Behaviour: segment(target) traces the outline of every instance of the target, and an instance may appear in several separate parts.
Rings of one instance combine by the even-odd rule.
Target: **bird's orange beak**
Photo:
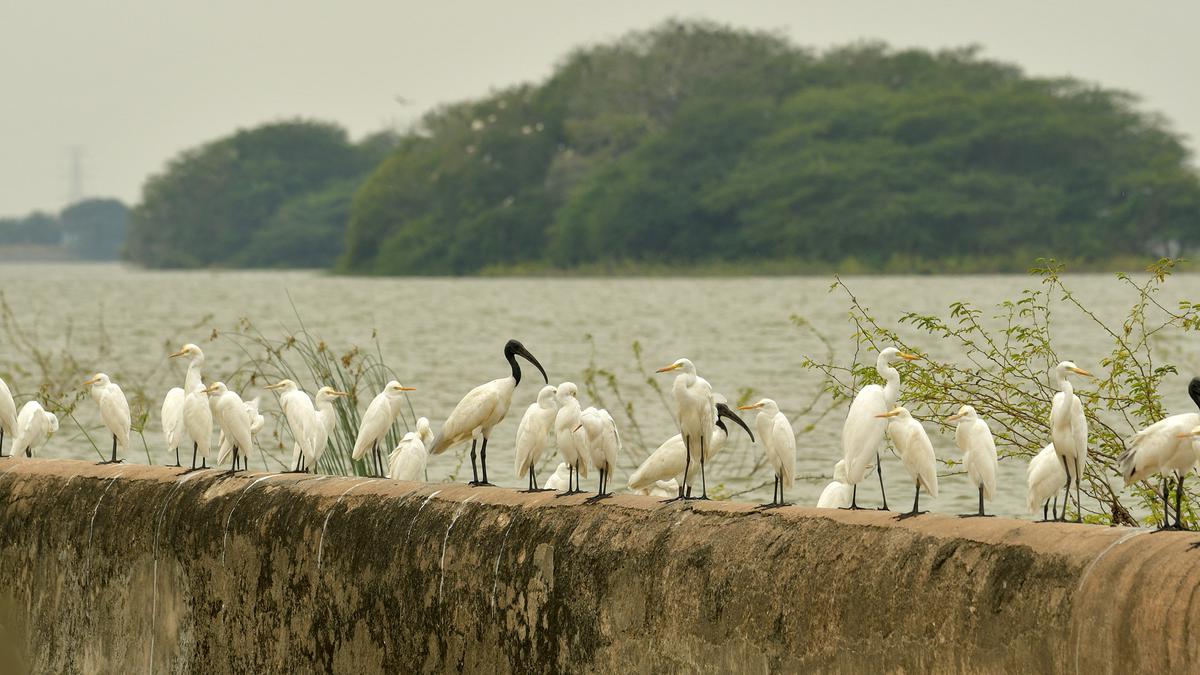
[[[661,368],[655,371],[657,373],[664,373],[676,370],[680,367],[678,364],[672,364]]]
[[[896,355],[905,360],[912,361],[921,359],[922,358],[918,355],[904,352],[900,352]]]

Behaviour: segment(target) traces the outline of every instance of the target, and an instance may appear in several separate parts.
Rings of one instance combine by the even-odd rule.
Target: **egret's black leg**
[[[169,467],[174,468],[181,467],[178,444],[175,448],[176,464],[172,465],[168,465]]]
[[[898,516],[898,519],[903,519],[916,516],[920,514],[919,507],[920,481],[916,481],[916,486],[914,499],[914,503],[912,511]]]
[[[684,436],[685,444],[685,460],[684,485],[689,485],[690,469],[690,436]],[[690,498],[690,493],[687,497]]]
[[[843,509],[848,510],[860,510],[861,508],[856,504],[857,482],[852,487],[852,503],[850,507],[842,507]]]
[[[1046,522],[1048,519],[1048,513],[1050,500],[1046,499],[1043,505],[1043,521],[1040,522]]]
[[[193,456],[191,464],[191,469],[194,470],[196,469],[196,463],[195,465],[197,455],[198,447],[198,443],[194,441],[193,446]]]
[[[3,453],[3,446],[4,432],[2,428],[0,428],[0,458],[5,457]]]
[[[479,483],[476,462],[476,448],[477,440],[473,438],[470,456],[472,464],[473,480],[468,484],[473,485],[478,485]]]
[[[1175,529],[1182,530],[1186,529],[1182,522],[1182,515],[1181,504],[1184,487],[1184,478],[1182,473],[1177,474],[1178,480],[1175,505],[1176,515]]]
[[[1067,478],[1064,490],[1064,506],[1062,511],[1057,520],[1065,522],[1066,518],[1066,512],[1069,501],[1071,480],[1070,466],[1065,455],[1060,455]]]
[[[1058,519],[1057,498],[1057,494],[1055,494],[1053,498],[1052,513],[1053,519],[1056,520]]]
[[[114,434],[113,438],[111,459],[111,463],[117,463],[117,458],[116,454],[117,448],[117,439]]]
[[[1163,508],[1163,514],[1161,523],[1157,528],[1158,531],[1168,530],[1170,526],[1170,520],[1168,480],[1164,474],[1161,483],[1161,492]]]
[[[705,464],[706,440],[702,435],[700,439],[700,462],[702,485],[702,494],[700,499],[707,500],[705,472]]]
[[[884,488],[884,484],[882,476],[882,469],[881,460],[878,450],[877,453],[877,457],[876,468],[879,479],[881,489],[882,505],[879,510],[889,511],[886,499],[886,493]]]
[[[1076,523],[1082,523],[1081,481],[1081,474],[1078,455],[1074,460],[1076,470],[1075,475],[1076,496],[1077,514]]]
[[[979,487],[979,511],[978,515],[982,517],[985,516],[984,501],[984,490],[982,484]]]
[[[676,497],[664,500],[662,503],[668,503],[691,498],[690,491],[687,489],[690,466],[690,436],[684,435],[685,445],[685,470],[683,476],[683,482],[680,484],[678,494]]]

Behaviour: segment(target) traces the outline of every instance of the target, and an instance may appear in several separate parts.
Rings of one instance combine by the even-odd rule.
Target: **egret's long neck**
[[[194,358],[189,364],[188,368],[185,375],[185,383],[184,388],[185,392],[191,392],[197,384],[201,384],[202,374],[202,369],[203,361]]]
[[[1070,396],[1073,392],[1073,387],[1062,369],[1055,369],[1055,380],[1057,388]]]
[[[892,367],[881,357],[877,362],[877,372],[885,381],[884,393],[889,409],[895,407],[898,397],[900,389],[900,376],[898,371]]]

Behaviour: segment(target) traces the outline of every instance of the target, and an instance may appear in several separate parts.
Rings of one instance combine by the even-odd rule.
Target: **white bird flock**
[[[187,471],[209,468],[214,423],[220,433],[214,467],[229,463],[230,473],[247,469],[257,435],[272,414],[284,419],[293,449],[287,472],[317,472],[342,420],[358,425],[337,438],[339,448],[354,438],[349,454],[358,471],[405,481],[425,481],[429,457],[470,442],[472,485],[488,485],[487,450],[492,431],[505,420],[523,376],[518,357],[535,366],[545,382],[518,422],[513,452],[514,473],[530,493],[551,489],[565,496],[582,492],[581,483],[593,470],[599,475],[594,501],[611,495],[611,479],[626,453],[617,421],[607,409],[581,406],[578,387],[570,381],[551,386],[544,367],[519,341],[509,340],[502,351],[511,373],[470,389],[436,432],[424,416],[397,441],[396,424],[415,389],[391,380],[370,402],[360,417],[353,403],[357,394],[321,385],[311,398],[295,380],[283,379],[262,388],[278,393],[278,413],[260,410],[258,396],[247,400],[224,383],[203,384],[205,354],[191,342],[168,356],[188,361],[183,384],[166,392],[159,412],[165,452],[180,466],[180,447],[191,444],[192,462]],[[792,422],[773,398],[763,398],[738,410],[755,411],[757,437],[688,358],[679,358],[656,373],[677,372],[671,388],[678,433],[667,438],[630,473],[625,487],[632,493],[666,499],[706,499],[711,461],[730,444],[729,420],[743,428],[751,442],[762,446],[764,462],[774,474],[771,507],[786,506],[785,494],[796,482],[797,441]],[[900,517],[919,516],[921,492],[934,499],[938,497],[938,460],[925,426],[900,402],[902,379],[895,365],[923,358],[893,346],[879,351],[874,369],[884,383],[861,386],[849,407],[842,434],[842,452],[816,505],[821,508],[858,509],[857,488],[873,472],[879,477],[883,509],[888,509],[881,474],[885,438],[914,484],[914,506]],[[1073,485],[1075,522],[1082,521],[1081,483],[1088,478],[1088,417],[1070,376],[1094,377],[1069,360],[1053,366],[1049,378],[1056,389],[1048,421],[1049,441],[1029,463],[1026,475],[1029,513],[1042,509],[1043,521],[1066,519]],[[1182,528],[1183,477],[1200,463],[1200,378],[1194,378],[1187,389],[1198,410],[1169,416],[1134,434],[1117,463],[1127,485],[1160,478],[1164,527]],[[978,495],[978,509],[962,517],[984,516],[998,489],[998,452],[992,429],[975,405],[963,404],[943,422],[953,426],[965,479]],[[33,456],[59,428],[58,418],[38,400],[18,395],[0,378],[0,456]],[[112,444],[106,465],[127,456],[133,424],[128,399],[112,377],[99,371],[84,382]],[[538,473],[556,452],[562,460],[539,490]],[[385,461],[381,443],[396,442]],[[4,439],[10,439],[10,454],[4,455]],[[1173,506],[1168,497],[1173,483],[1176,487]],[[698,475],[699,496],[692,493]]]

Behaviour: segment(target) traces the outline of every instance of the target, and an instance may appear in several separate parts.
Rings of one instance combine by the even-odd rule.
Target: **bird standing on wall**
[[[979,504],[977,514],[966,514],[962,517],[976,516],[981,517],[985,516],[984,501],[994,501],[998,463],[994,439],[988,425],[971,405],[962,405],[957,413],[947,418],[947,422],[956,423],[956,444],[963,454],[963,464],[971,484],[977,487]]]
[[[302,457],[311,457],[315,454],[312,446],[316,424],[316,410],[310,397],[291,379],[285,379],[263,388],[273,391],[280,391],[279,404],[292,435],[294,444],[293,459],[287,473],[297,473],[302,471]]]
[[[520,356],[536,367],[548,385],[548,376],[539,362],[519,341],[510,339],[504,347],[504,356],[510,366],[511,374],[478,386],[468,392],[450,414],[430,448],[430,454],[442,454],[445,450],[471,439],[472,485],[490,485],[487,477],[486,450],[491,430],[502,421],[510,408],[514,391],[523,376],[515,356]],[[482,469],[482,480],[476,464],[476,444],[481,437],[482,441],[479,464]]]
[[[663,487],[657,484],[667,482],[674,483],[677,492],[669,496],[678,496],[690,489],[690,485],[684,486],[682,482],[688,456],[682,435],[675,434],[657,448],[634,472],[630,477],[627,485],[630,490],[649,495],[657,486],[660,491]],[[717,456],[725,445],[729,435],[729,429],[722,420],[726,418],[744,429],[752,443],[757,440],[747,424],[722,400],[715,405],[717,418],[709,445],[709,460]]]
[[[1128,444],[1128,449],[1118,457],[1118,466],[1126,486],[1143,480],[1154,474],[1160,474],[1163,480],[1162,489],[1164,520],[1160,529],[1184,529],[1180,511],[1183,489],[1183,479],[1200,458],[1190,432],[1200,424],[1200,413],[1193,412],[1173,415],[1163,419],[1138,432]],[[1172,474],[1178,479],[1178,489],[1176,493],[1176,520],[1174,526],[1169,526],[1168,485]],[[1200,378],[1193,378],[1188,385],[1188,395],[1200,409]]]
[[[1043,506],[1043,522],[1050,522],[1049,511],[1051,497],[1055,499],[1053,515],[1055,521],[1058,517],[1057,508],[1057,491],[1067,483],[1067,473],[1052,442],[1045,446],[1030,462],[1026,471],[1028,488],[1027,506],[1029,513],[1036,513],[1036,509],[1039,504]]]
[[[118,463],[117,452],[119,446],[123,453],[128,451],[131,422],[130,408],[122,389],[104,373],[98,373],[82,384],[90,387],[90,394],[99,407],[102,421],[113,437],[111,460],[99,462],[101,464]]]
[[[775,470],[775,485],[771,504],[762,505],[768,508],[784,506],[784,489],[792,487],[795,475],[796,447],[794,431],[787,417],[782,413],[774,400],[767,398],[763,398],[755,404],[739,407],[739,410],[759,410],[756,420],[756,428],[759,433],[759,442],[763,445],[768,459]]]
[[[901,519],[918,515],[925,512],[919,511],[919,494],[923,487],[931,497],[936,498],[938,494],[938,485],[936,471],[936,458],[929,438],[922,425],[912,417],[908,410],[901,406],[880,415],[884,419],[890,419],[887,432],[896,447],[899,457],[915,484],[915,497],[912,511],[901,515]]]
[[[237,393],[230,391],[223,382],[215,382],[205,390],[209,395],[214,419],[230,445],[232,457],[232,467],[228,473],[232,474],[238,471],[239,457],[250,452],[252,445],[251,420],[245,403]],[[222,458],[218,456],[217,464],[222,463]]]
[[[702,489],[701,499],[707,499],[704,461],[715,425],[716,417],[716,402],[712,387],[708,381],[698,375],[694,365],[688,358],[681,358],[668,366],[658,369],[656,373],[665,373],[679,370],[683,371],[674,379],[673,392],[677,405],[678,426],[685,445],[686,453],[683,485],[688,485],[693,464],[698,464],[701,477]],[[676,499],[691,498],[690,495],[680,494]]]
[[[312,429],[311,457],[302,457],[303,469],[317,474],[319,468],[319,462],[327,447],[329,440],[337,426],[338,415],[333,403],[336,398],[344,398],[350,395],[346,392],[340,391],[328,386],[322,386],[315,395],[315,407],[316,423]],[[294,448],[294,454],[293,461],[296,461],[295,452],[300,449],[297,443]]]
[[[161,409],[162,428],[168,452],[173,450],[175,454],[175,467],[180,466],[179,451],[183,430],[183,410],[188,392],[195,391],[195,386],[202,381],[201,373],[204,361],[203,351],[197,346],[189,343],[182,346],[180,350],[169,355],[169,358],[187,357],[189,361],[183,388],[176,387],[169,390],[164,399]]]
[[[6,434],[11,441],[15,438],[17,427],[17,412],[14,399],[6,382],[0,377],[0,457],[4,457],[3,450],[3,441]]]
[[[258,433],[265,425],[265,417],[259,412],[259,397],[244,402],[244,408],[250,427],[250,437],[252,445]],[[219,447],[217,459],[217,465],[223,464],[229,459],[233,449],[233,444],[223,431],[219,435],[218,443]],[[240,463],[243,470],[248,468],[248,450],[243,450],[240,454]]]
[[[413,481],[424,481],[428,457],[427,444],[431,443],[434,438],[428,418],[420,417],[417,421],[414,431],[407,432],[391,453],[388,460],[388,477],[394,480]]]
[[[43,409],[39,402],[31,400],[25,403],[17,417],[16,430],[12,447],[12,455],[17,456],[23,452],[27,458],[33,456],[36,449],[47,441],[59,428],[59,422],[55,415]]]
[[[1071,483],[1074,482],[1076,489],[1077,522],[1082,522],[1082,512],[1080,479],[1087,466],[1088,426],[1083,406],[1078,396],[1074,394],[1073,387],[1066,374],[1073,373],[1086,377],[1093,377],[1090,373],[1077,367],[1072,361],[1062,361],[1053,369],[1053,377],[1059,392],[1053,397],[1050,419],[1051,439],[1068,474],[1064,505],[1060,520],[1065,520],[1067,504],[1070,494]]]
[[[569,495],[581,492],[579,485],[579,477],[588,477],[588,463],[583,456],[582,437],[576,430],[580,422],[581,407],[577,397],[577,386],[571,382],[563,382],[556,388],[556,397],[558,408],[554,422],[554,429],[557,449],[568,468],[567,489],[560,494]]]
[[[517,477],[527,476],[528,480],[527,492],[539,491],[535,474],[536,467],[541,460],[554,425],[558,410],[556,398],[557,388],[547,384],[540,390],[536,401],[529,405],[519,424],[515,440],[514,468]]]
[[[857,485],[867,476],[867,466],[874,463],[879,475],[883,505],[882,510],[888,510],[880,463],[879,448],[888,425],[882,415],[896,407],[900,388],[900,373],[890,365],[900,360],[914,361],[921,357],[903,352],[891,346],[881,351],[877,359],[876,371],[885,381],[885,385],[869,384],[860,390],[851,404],[842,433],[843,455],[846,462],[847,480],[853,487],[850,509],[859,509],[856,500]]]
[[[606,409],[589,408],[581,414],[580,423],[575,431],[583,432],[584,442],[591,465],[599,474],[597,494],[591,500],[599,500],[611,495],[608,490],[608,479],[617,464],[617,459],[621,449],[621,439],[614,420]]]
[[[208,468],[206,464],[210,454],[213,419],[212,410],[207,389],[201,382],[197,381],[185,397],[182,412],[182,419],[184,430],[193,444],[193,454],[191,466],[191,471],[200,468]],[[196,467],[197,452],[201,460],[201,467]]]
[[[367,462],[375,476],[383,477],[384,473],[382,456],[378,446],[385,440],[398,415],[399,407],[392,402],[399,402],[406,392],[415,391],[415,387],[406,387],[392,379],[370,403],[361,420],[351,458],[356,461],[361,459],[370,449],[375,464],[371,466],[371,462]]]

